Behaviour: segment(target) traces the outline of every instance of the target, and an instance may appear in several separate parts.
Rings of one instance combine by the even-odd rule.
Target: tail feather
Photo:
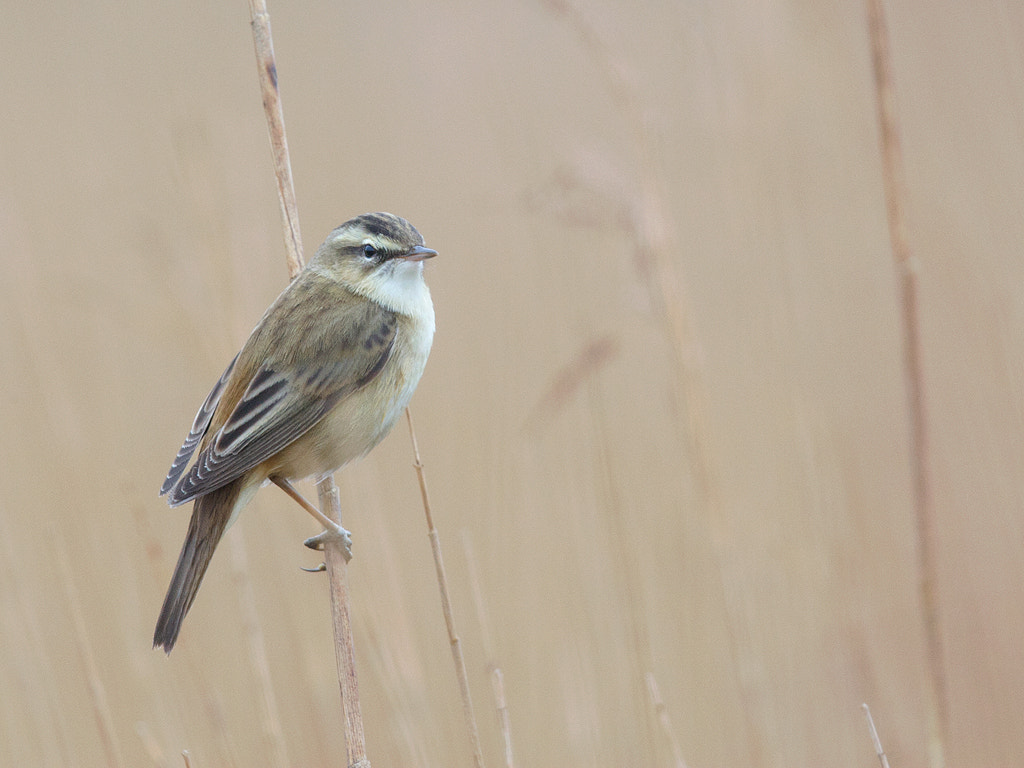
[[[193,602],[216,547],[232,519],[232,513],[239,496],[241,485],[236,481],[196,499],[187,535],[183,546],[158,619],[153,640],[154,647],[161,647],[169,654],[177,639],[184,618]]]

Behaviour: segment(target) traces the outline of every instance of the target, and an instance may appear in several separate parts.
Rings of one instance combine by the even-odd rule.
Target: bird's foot
[[[309,538],[304,541],[305,546],[317,551],[324,551],[325,545],[329,543],[335,543],[339,545],[347,562],[351,559],[352,555],[351,549],[352,545],[351,533],[334,522],[331,526],[325,527],[324,531],[317,535]]]

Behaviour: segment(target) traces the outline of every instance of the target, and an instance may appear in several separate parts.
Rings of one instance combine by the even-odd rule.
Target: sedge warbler
[[[271,305],[203,403],[160,491],[173,507],[194,500],[189,529],[155,629],[154,645],[170,653],[219,540],[257,490],[269,480],[284,488],[325,526],[324,532],[305,543],[317,549],[330,539],[340,540],[348,557],[351,545],[348,532],[319,512],[292,487],[291,481],[309,477],[321,479],[373,449],[391,429],[409,401],[421,377],[431,347],[435,326],[433,304],[423,277],[423,260],[436,255],[410,223],[390,213],[372,213],[356,217],[333,230],[308,264]]]

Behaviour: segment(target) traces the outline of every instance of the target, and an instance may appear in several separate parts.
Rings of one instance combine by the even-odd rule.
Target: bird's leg
[[[315,550],[322,551],[327,542],[336,541],[342,548],[346,561],[351,559],[351,550],[352,542],[350,532],[326,516],[315,506],[305,499],[293,485],[287,479],[277,476],[271,476],[269,479],[286,493],[325,527],[323,532],[304,541],[305,546]]]

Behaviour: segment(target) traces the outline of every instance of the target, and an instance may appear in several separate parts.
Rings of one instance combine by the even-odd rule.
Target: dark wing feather
[[[161,487],[159,495],[165,495],[174,487],[188,463],[198,444],[206,432],[219,401],[238,358],[237,353],[203,403],[184,442],[179,450]]]
[[[259,368],[250,381],[243,395],[221,428],[207,443],[190,470],[171,491],[169,502],[175,506],[221,487],[265,461],[307,432],[343,398],[370,382],[383,367],[392,352],[397,325],[394,315],[380,308],[357,327],[348,329],[349,337],[332,352],[323,353],[314,366],[283,372],[268,363]]]

